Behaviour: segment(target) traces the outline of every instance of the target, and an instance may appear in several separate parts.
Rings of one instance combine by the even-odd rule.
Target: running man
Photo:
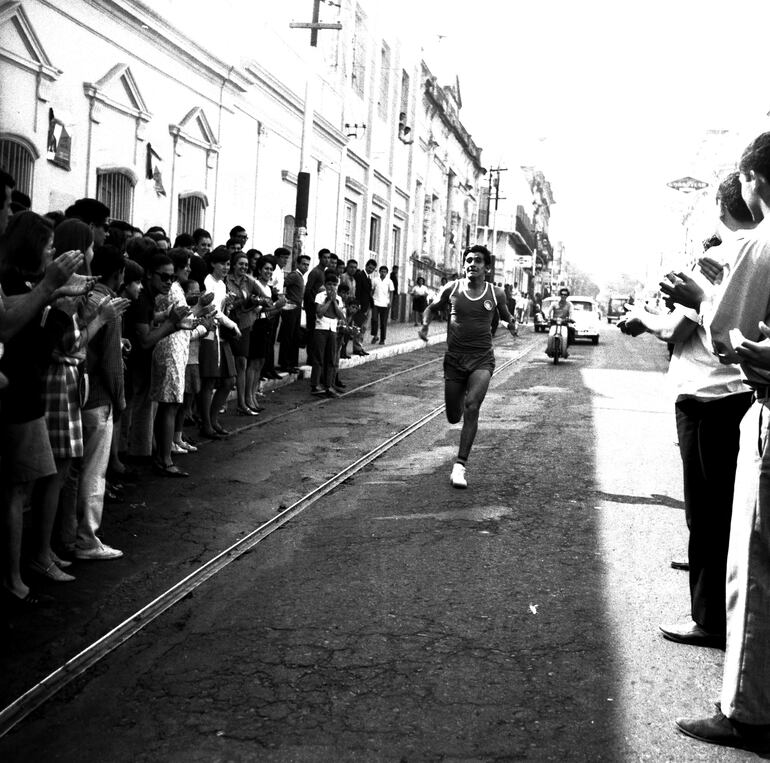
[[[484,245],[476,245],[469,248],[464,255],[464,269],[465,277],[446,285],[436,300],[425,310],[418,336],[426,342],[430,322],[448,308],[450,312],[444,368],[446,413],[449,423],[454,424],[463,419],[458,455],[450,476],[450,484],[456,488],[467,488],[466,465],[477,432],[480,407],[485,397],[495,365],[491,329],[492,320],[496,310],[500,318],[508,322],[508,329],[512,336],[517,336],[515,319],[507,308],[504,291],[485,280],[491,266],[491,254]]]

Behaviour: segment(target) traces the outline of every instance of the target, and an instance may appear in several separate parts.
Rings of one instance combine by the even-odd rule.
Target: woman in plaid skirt
[[[81,419],[81,407],[87,397],[87,376],[80,370],[85,360],[87,343],[110,318],[122,314],[128,304],[127,300],[105,300],[96,315],[87,326],[83,325],[78,313],[83,298],[61,298],[54,303],[53,309],[66,315],[66,328],[56,343],[45,375],[44,390],[45,419],[50,443],[56,467],[56,474],[40,479],[36,485],[33,497],[34,512],[32,553],[28,568],[47,579],[63,583],[75,578],[62,570],[72,563],[59,558],[51,548],[51,539],[59,502],[60,491],[73,459],[83,456],[83,435]],[[86,255],[85,270],[93,257],[93,238],[90,226],[78,220],[70,219],[61,223],[54,232],[54,247],[57,252],[82,251]]]

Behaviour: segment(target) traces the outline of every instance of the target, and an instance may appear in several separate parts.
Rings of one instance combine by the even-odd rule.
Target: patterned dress
[[[150,390],[150,399],[155,402],[174,403],[182,403],[185,389],[185,373],[189,352],[190,333],[183,321],[178,330],[159,340],[153,349]],[[161,311],[170,307],[187,306],[184,293],[178,283],[173,283],[167,295],[157,295],[155,307],[156,311]]]
[[[87,374],[82,375],[81,370],[86,354],[85,347],[75,353],[74,348],[80,337],[77,315],[72,315],[71,324],[54,350],[45,377],[44,401],[45,407],[45,419],[54,458],[59,459],[77,458],[83,456],[83,436],[81,416],[81,408],[85,400],[81,400],[81,383],[87,381]]]

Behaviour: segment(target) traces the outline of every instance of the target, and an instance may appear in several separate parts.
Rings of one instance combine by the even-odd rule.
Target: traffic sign
[[[688,176],[666,183],[670,188],[687,193],[692,191],[701,190],[707,187],[709,184],[703,181],[698,180],[689,176]]]

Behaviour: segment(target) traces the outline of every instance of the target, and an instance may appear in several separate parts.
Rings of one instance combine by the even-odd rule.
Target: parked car
[[[606,313],[607,324],[617,323],[625,314],[626,310],[625,305],[627,297],[613,296],[608,301]]]
[[[573,306],[573,316],[574,324],[572,333],[574,339],[590,339],[595,346],[599,343],[601,317],[597,303],[593,298],[581,296],[571,296],[567,299]],[[544,324],[542,330],[547,332],[548,324],[548,315],[552,307],[559,301],[559,297],[550,297],[543,300],[543,317]],[[536,322],[535,327],[537,332],[538,327]]]
[[[591,340],[595,346],[599,343],[601,316],[597,303],[591,297],[576,296],[572,296],[568,298],[573,303],[573,318],[575,321],[575,338],[579,339],[583,338]]]

